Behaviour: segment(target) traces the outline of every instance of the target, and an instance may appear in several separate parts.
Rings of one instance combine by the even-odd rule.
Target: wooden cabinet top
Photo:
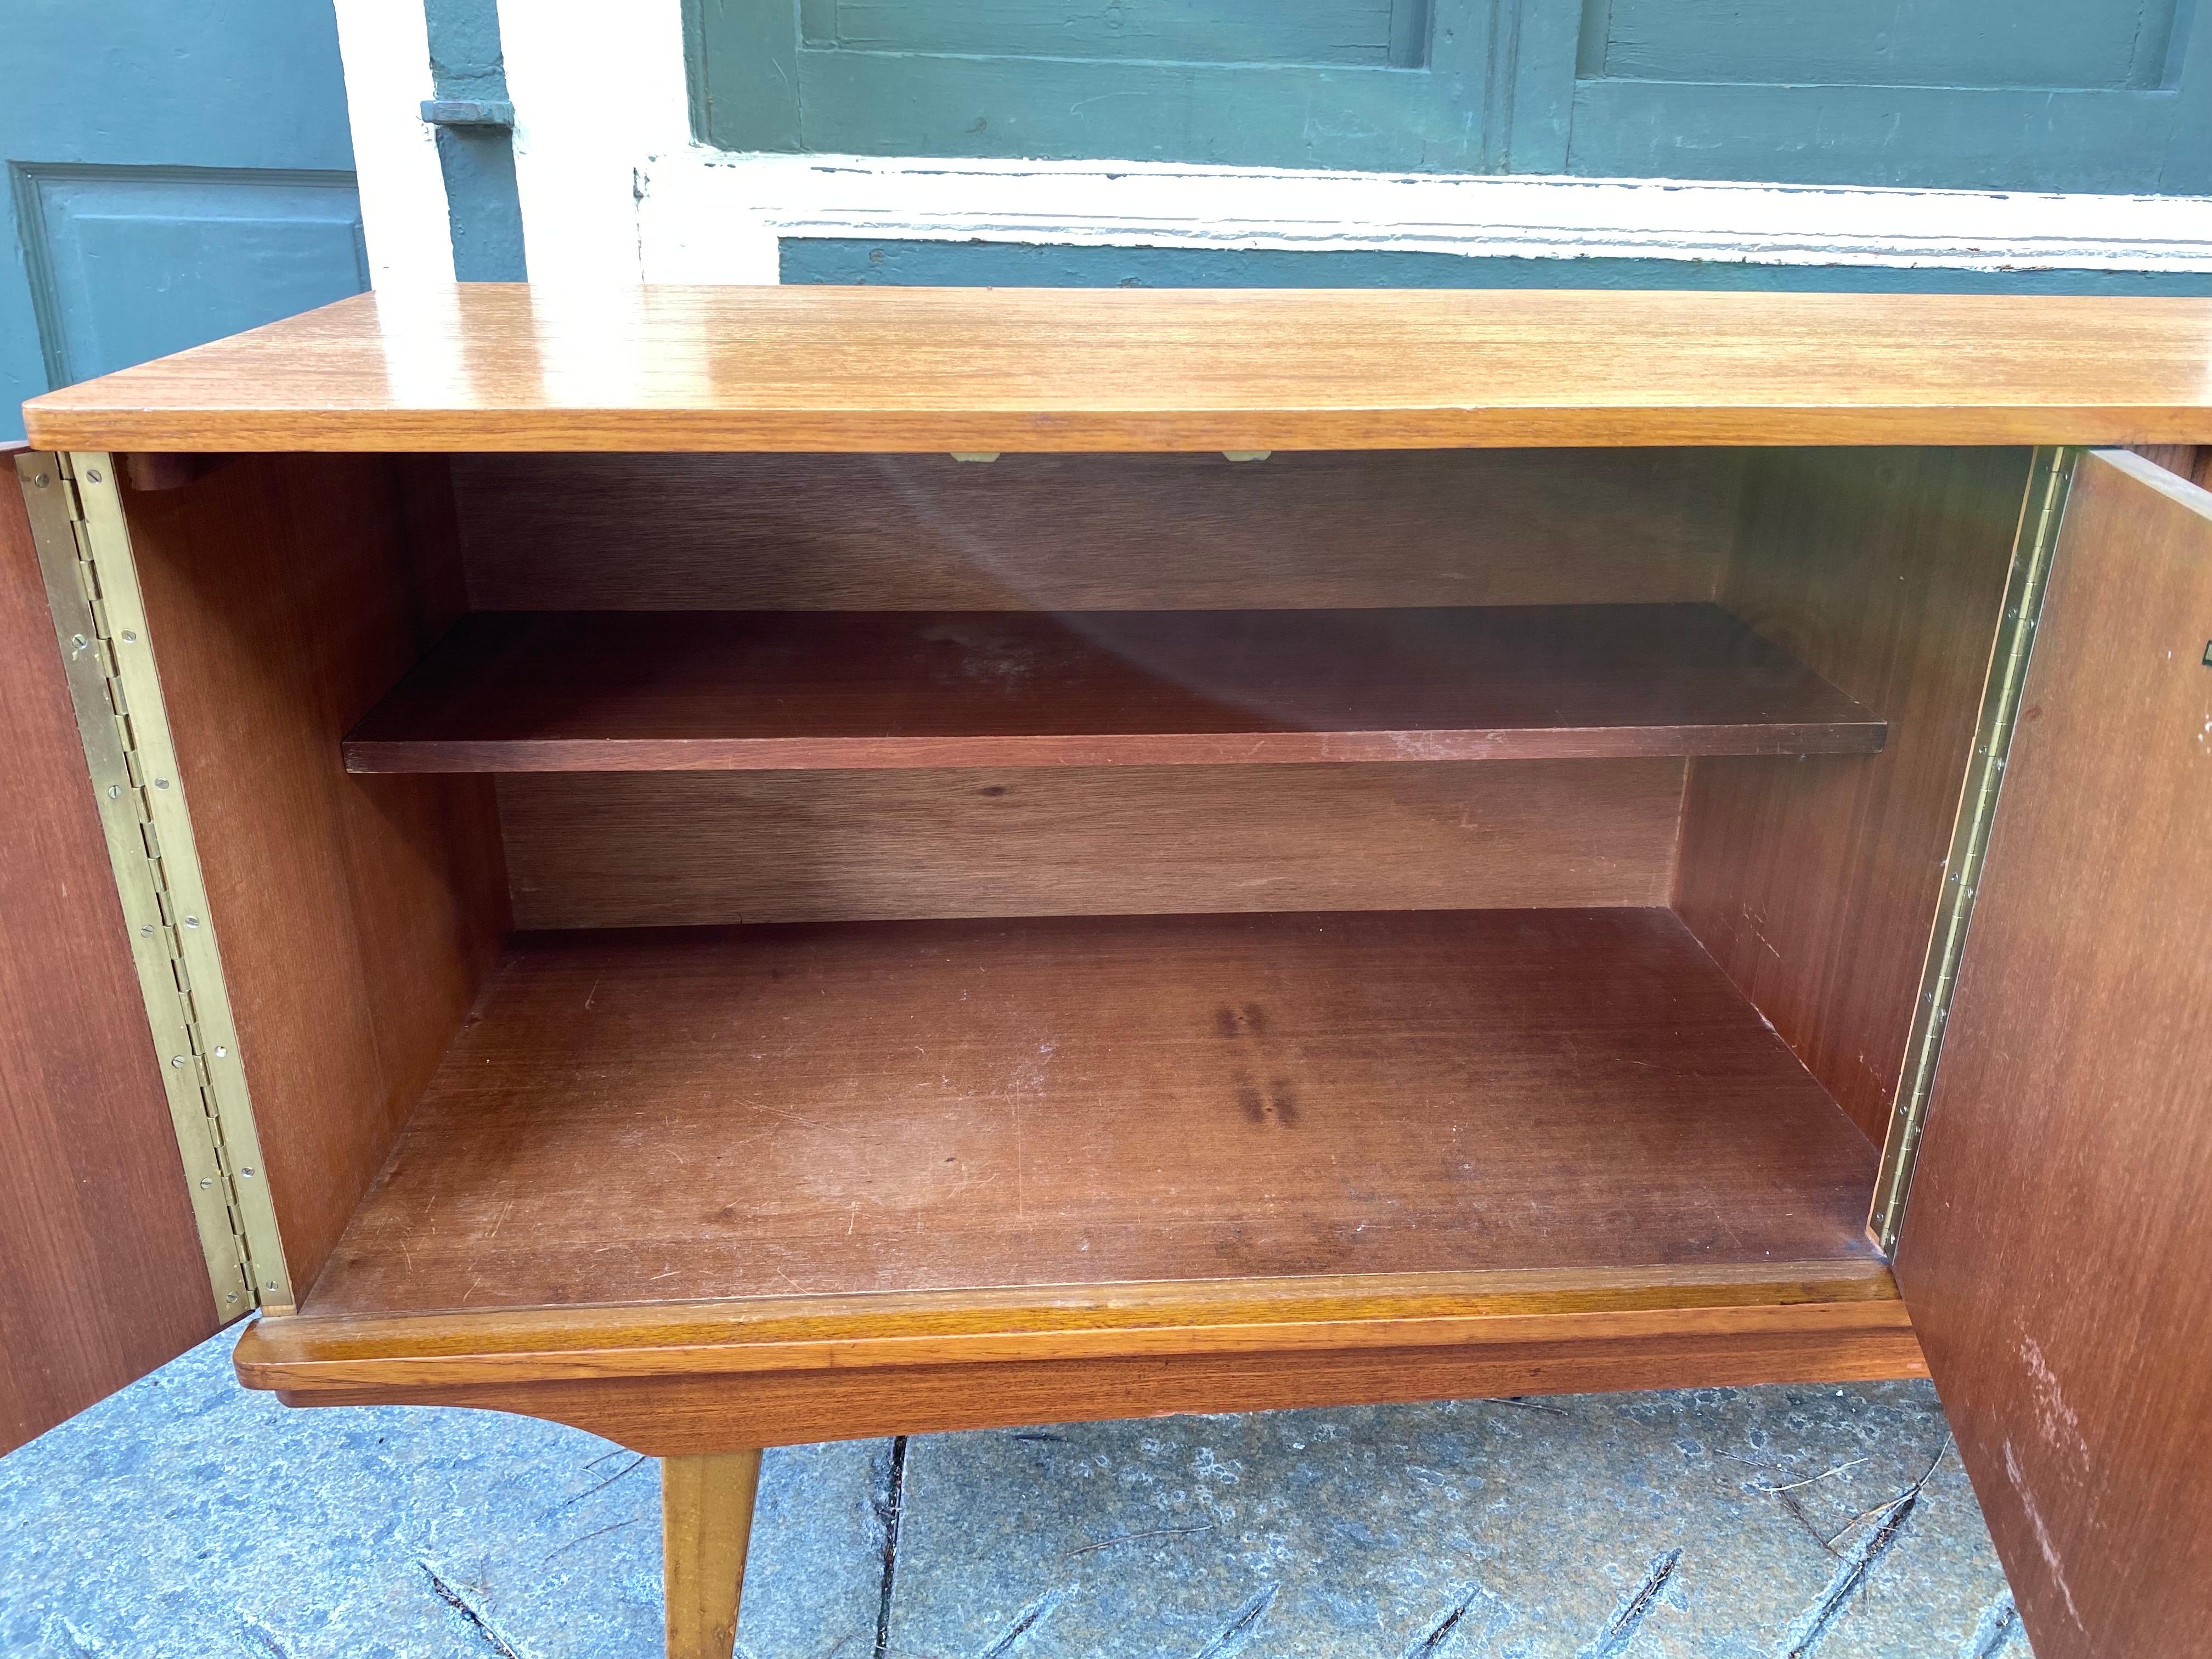
[[[35,445],[83,450],[1248,450],[1540,445],[2212,443],[2212,299],[1467,290],[1107,290],[773,287],[538,288],[472,284],[368,295],[31,400],[26,419]]]

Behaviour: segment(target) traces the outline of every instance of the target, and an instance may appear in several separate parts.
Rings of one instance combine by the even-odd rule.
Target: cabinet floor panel
[[[1830,1263],[1879,1270],[1863,1230],[1875,1153],[1669,911],[1624,908],[890,922],[519,935],[301,1312],[353,1316],[757,1297],[1545,1269],[1711,1269]]]
[[[345,763],[356,773],[1285,763],[1875,752],[1887,737],[1881,719],[1717,605],[1672,604],[1389,610],[1028,612],[484,612],[465,618],[347,738]]]

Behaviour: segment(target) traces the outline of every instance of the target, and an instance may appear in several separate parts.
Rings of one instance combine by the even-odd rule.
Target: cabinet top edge
[[[33,399],[24,406],[30,441],[46,448],[154,451],[1169,451],[1658,445],[2212,443],[2212,298],[1498,290],[1097,289],[653,286],[583,288],[476,283],[371,293]]]

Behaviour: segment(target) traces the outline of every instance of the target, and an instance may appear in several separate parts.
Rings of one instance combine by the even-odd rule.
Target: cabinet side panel
[[[453,461],[473,607],[484,610],[708,609],[1011,610],[1309,608],[1690,601],[1713,598],[1741,483],[1742,455],[1731,450],[1593,450],[1290,453],[1233,463],[1218,454],[1012,454],[986,465],[938,455],[624,454],[463,456]]]
[[[1735,550],[1719,597],[1729,610],[1889,721],[1888,745],[1879,756],[1692,761],[1686,794],[1674,905],[1686,924],[1869,1138],[1881,1141],[1895,1095],[2024,501],[2032,453],[2021,449],[1764,451],[1751,461]]]
[[[194,1219],[41,580],[12,465],[0,468],[0,1164],[9,1182],[0,1224],[0,1453],[12,1449],[199,1341],[219,1326]]]
[[[273,1202],[295,1286],[308,1286],[468,1009],[506,927],[505,874],[491,791],[483,779],[348,776],[338,751],[343,732],[455,618],[459,595],[434,476],[386,457],[254,456],[230,460],[182,488],[125,495],[134,549],[240,1043]]]
[[[2212,1252],[2212,495],[2124,453],[2086,454],[2075,471],[1905,1212],[1896,1271],[2038,1656],[2063,1659],[2203,1653],[2212,1567],[2212,1312],[2204,1279]]]

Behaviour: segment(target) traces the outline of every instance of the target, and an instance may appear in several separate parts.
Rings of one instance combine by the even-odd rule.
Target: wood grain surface
[[[1897,1270],[2038,1656],[2058,1659],[2202,1651],[2212,1570],[2212,1311],[2205,1275],[2212,1257],[2212,495],[2126,454],[2090,454],[2077,465],[1905,1217]]]
[[[477,610],[984,610],[1260,609],[1679,602],[1711,599],[1725,559],[1745,459],[1737,450],[1579,450],[1278,453],[1263,462],[1229,462],[1220,454],[1009,454],[986,466],[938,454],[475,454],[451,458],[472,605]]]
[[[0,1224],[0,1453],[13,1449],[209,1336],[219,1325],[161,1078],[14,463],[16,446],[0,445],[0,1159],[10,1187]]]
[[[297,1404],[446,1403],[489,1406],[576,1423],[645,1451],[682,1454],[766,1443],[1100,1418],[1474,1395],[1923,1376],[1912,1333],[1886,1267],[1871,1261],[1662,1269],[1552,1271],[1079,1287],[933,1297],[880,1295],[378,1319],[301,1316],[258,1321],[237,1349],[240,1377]]]
[[[1684,763],[1648,759],[1304,767],[514,775],[496,781],[516,924],[526,928],[1218,911],[1664,906],[1673,877]]]
[[[1600,757],[1722,754],[1873,753],[1881,746],[1881,720],[1714,605],[1589,605],[1442,610],[1036,612],[704,612],[479,613],[465,617],[347,737],[345,763],[355,773],[1215,764]]]
[[[1861,1229],[1875,1155],[1668,912],[1618,909],[926,922],[524,936],[512,948],[304,1307],[353,1315],[581,1304],[1234,1277],[1869,1259]]]
[[[1691,763],[1674,908],[1870,1139],[1881,1142],[1897,1089],[2025,495],[2030,455],[2022,450],[1768,452],[1755,458],[1747,477],[1744,516],[1722,593],[1731,611],[1888,721],[1889,740],[1881,756],[1845,761],[1816,758],[1782,766],[1723,759]]]
[[[1540,445],[2199,443],[2212,441],[2212,299],[1491,290],[1102,290],[712,286],[567,288],[466,284],[373,294],[30,400],[25,413],[32,441],[52,447],[158,450],[1277,450]]]
[[[665,1647],[666,1659],[732,1659],[761,1463],[760,1452],[748,1449],[665,1458],[661,1467]]]
[[[505,927],[506,903],[494,803],[483,780],[348,777],[337,743],[373,701],[451,623],[460,597],[457,554],[428,537],[438,514],[404,489],[401,470],[387,459],[255,456],[155,493],[125,492],[125,503],[239,1036],[275,1206],[295,1285],[310,1284],[467,1012]]]

